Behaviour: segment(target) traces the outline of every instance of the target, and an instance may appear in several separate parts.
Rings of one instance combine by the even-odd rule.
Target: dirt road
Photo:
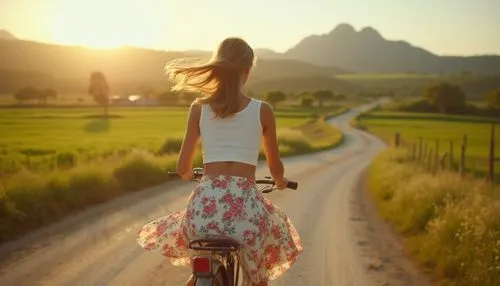
[[[330,120],[331,124],[336,125],[346,132],[345,144],[336,149],[311,155],[284,159],[288,178],[299,181],[299,189],[294,191],[275,192],[268,196],[289,215],[302,238],[304,246],[304,253],[292,269],[269,285],[354,285],[426,285],[406,260],[396,241],[379,222],[375,221],[374,213],[359,184],[362,172],[374,155],[385,146],[374,137],[348,127],[348,121],[359,112],[371,106],[367,105]],[[145,251],[137,245],[135,235],[140,226],[152,219],[183,208],[194,183],[174,182],[124,197],[80,214],[0,248],[0,285],[121,285],[182,285],[189,275],[189,268],[175,267],[158,254]],[[261,165],[258,170],[259,175],[267,174],[265,166]]]

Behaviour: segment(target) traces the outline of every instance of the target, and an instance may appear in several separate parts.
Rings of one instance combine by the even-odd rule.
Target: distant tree
[[[280,91],[269,91],[265,96],[264,100],[266,101],[273,106],[273,108],[279,103],[285,101],[287,97],[286,94]]]
[[[46,105],[48,99],[52,99],[53,100],[57,99],[57,92],[55,89],[51,88],[47,88],[46,90],[40,91],[37,92],[37,97],[41,105]]]
[[[311,107],[314,101],[315,100],[311,97],[302,97],[301,100],[301,106],[304,107]]]
[[[28,86],[21,89],[20,89],[14,93],[14,98],[17,100],[21,103],[32,100],[39,100],[41,92],[40,90],[32,86]]]
[[[179,97],[178,94],[167,90],[160,93],[157,97],[158,101],[160,101],[161,104],[166,105],[173,106],[171,105],[176,105],[178,102]]]
[[[93,72],[90,77],[89,89],[88,92],[94,99],[97,104],[103,107],[104,115],[106,118],[108,115],[109,98],[110,90],[108,84],[104,75],[102,72]]]
[[[450,113],[457,112],[465,106],[465,94],[459,86],[445,82],[440,82],[429,86],[425,89],[423,93],[423,97],[432,105],[437,107],[441,113]]]
[[[326,101],[332,100],[334,97],[334,95],[332,91],[328,90],[317,90],[319,91],[315,91],[312,95],[318,102],[319,107],[323,107],[323,103]]]
[[[488,107],[492,109],[500,109],[500,89],[498,89],[496,90],[491,91],[487,93],[486,92],[485,99]]]

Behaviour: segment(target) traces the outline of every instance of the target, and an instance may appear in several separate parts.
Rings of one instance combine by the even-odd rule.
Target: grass
[[[484,175],[488,169],[489,145],[490,141],[491,123],[490,119],[466,116],[457,116],[435,115],[401,112],[397,112],[376,111],[364,115],[358,118],[358,125],[388,142],[393,144],[396,131],[400,133],[404,144],[411,145],[418,141],[419,136],[423,138],[423,142],[428,144],[429,147],[434,148],[437,140],[440,140],[440,154],[450,151],[450,141],[453,141],[453,152],[456,163],[458,162],[463,136],[467,134],[466,166],[469,170],[473,170],[479,175]],[[500,175],[500,152],[496,151],[495,167],[496,174]],[[495,134],[496,149],[497,151],[500,143],[500,130],[498,122]]]
[[[403,235],[410,254],[418,261],[438,280],[440,285],[469,285],[473,286],[500,285],[500,189],[481,179],[471,176],[461,177],[456,172],[442,171],[435,176],[429,173],[422,167],[409,160],[407,149],[389,149],[378,156],[369,169],[369,185],[371,194],[382,217],[394,225],[395,229]]]
[[[57,154],[64,153],[70,153],[80,161],[89,163],[100,158],[127,153],[133,149],[139,147],[155,153],[161,150],[163,145],[168,139],[180,141],[184,133],[186,123],[187,109],[182,107],[176,108],[115,108],[111,110],[113,116],[110,120],[94,117],[99,110],[92,108],[61,108],[39,109],[4,109],[0,114],[0,133],[9,135],[0,137],[0,174],[18,172],[23,166],[36,171],[49,171],[57,167]],[[310,120],[311,110],[288,108],[276,112],[278,128],[288,128],[300,125]]]
[[[126,193],[136,191],[168,181],[168,171],[174,170],[185,126],[186,109],[178,108],[125,108],[112,110],[113,117],[107,121],[95,117],[95,109],[8,109],[0,114],[0,133],[9,135],[0,138],[0,147],[3,162],[14,162],[19,157],[18,168],[0,179],[0,243],[10,240],[29,231],[58,220],[67,215],[97,203],[101,203]],[[276,110],[280,152],[283,157],[331,148],[342,142],[343,137],[340,131],[324,123],[324,116],[343,111],[338,109],[306,109],[290,107]],[[200,166],[202,162],[200,151],[197,153],[194,166]],[[22,165],[22,159],[31,158],[27,167]],[[261,150],[260,158],[264,157]]]

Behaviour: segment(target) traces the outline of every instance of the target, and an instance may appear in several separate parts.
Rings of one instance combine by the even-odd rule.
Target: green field
[[[417,142],[419,137],[422,137],[424,142],[430,147],[435,148],[436,140],[440,139],[440,154],[449,151],[450,141],[453,141],[454,149],[453,151],[455,160],[457,161],[463,136],[467,134],[466,167],[469,169],[474,169],[481,173],[486,172],[488,165],[489,146],[490,138],[491,124],[492,120],[474,117],[435,115],[413,113],[376,111],[364,116],[360,118],[361,123],[371,132],[390,143],[394,142],[395,133],[400,132],[403,143],[409,146]],[[496,150],[500,150],[500,122],[497,122],[495,136],[496,146]],[[497,174],[500,174],[500,151],[496,151],[495,169]]]
[[[184,133],[187,113],[187,107],[149,107],[145,108],[137,107],[129,108],[121,107],[111,109],[111,118],[107,120],[96,116],[101,112],[96,108],[61,108],[39,109],[0,109],[0,138],[1,170],[15,171],[21,164],[25,164],[28,159],[32,169],[43,169],[56,153],[70,152],[87,161],[103,155],[121,153],[139,147],[154,153],[158,152],[167,139],[181,139]],[[311,117],[312,110],[288,108],[276,111],[278,129],[285,129],[306,123]]]

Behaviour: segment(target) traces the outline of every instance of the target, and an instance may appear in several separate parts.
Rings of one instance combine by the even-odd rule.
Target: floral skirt
[[[165,256],[171,258],[172,265],[189,265],[194,251],[188,248],[190,240],[216,236],[229,237],[241,243],[240,261],[246,275],[256,283],[274,279],[286,272],[297,259],[302,251],[302,245],[296,230],[284,212],[278,207],[274,205],[257,190],[254,181],[244,177],[216,175],[208,175],[203,177],[190,196],[185,210],[175,212],[150,222],[143,226],[138,232],[137,243],[145,249],[159,251]]]

